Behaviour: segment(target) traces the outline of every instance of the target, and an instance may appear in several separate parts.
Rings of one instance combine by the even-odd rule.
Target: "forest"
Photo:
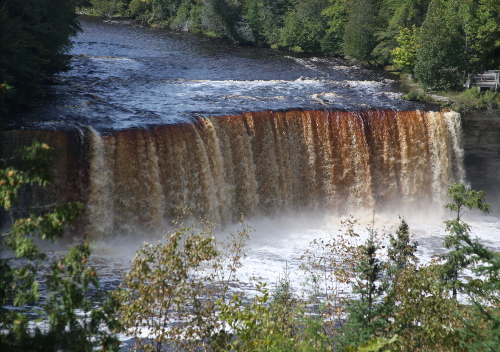
[[[81,4],[77,1],[55,0],[28,1],[16,0],[2,1],[0,8],[0,116],[5,117],[10,113],[35,106],[38,100],[45,95],[41,85],[50,82],[51,75],[69,69],[71,56],[67,54],[71,46],[71,37],[76,35],[79,30],[79,25],[75,7]]]

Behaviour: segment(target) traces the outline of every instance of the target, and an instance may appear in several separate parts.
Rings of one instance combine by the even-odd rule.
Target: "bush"
[[[240,264],[240,259],[244,256],[243,247],[247,237],[247,231],[243,230],[236,235],[230,237],[226,244],[219,243],[214,239],[213,225],[207,224],[194,224],[189,227],[182,227],[153,244],[145,244],[139,249],[121,288],[112,294],[121,304],[121,322],[123,332],[134,337],[136,349],[148,351],[161,351],[165,349],[181,349],[196,350],[197,346],[204,345],[204,350],[217,351],[224,347],[229,338],[224,325],[217,316],[217,304],[226,301],[230,285],[236,281],[235,273]]]
[[[479,91],[479,89],[475,87],[467,89],[452,98],[453,103],[450,105],[454,109],[463,112],[473,110],[481,110],[483,109],[490,110],[500,109],[500,92],[495,91],[491,90]]]
[[[114,306],[98,295],[99,291],[99,281],[96,271],[88,263],[90,248],[88,243],[83,243],[73,246],[64,257],[58,258],[52,263],[36,244],[39,240],[54,241],[62,236],[64,228],[74,220],[79,212],[81,205],[77,203],[63,204],[46,204],[29,208],[29,214],[24,217],[17,215],[26,212],[16,209],[18,193],[24,188],[31,186],[45,187],[50,183],[51,149],[47,144],[37,143],[23,149],[18,154],[9,159],[2,160],[6,167],[0,170],[0,206],[9,213],[14,220],[10,228],[0,235],[0,349],[7,351],[54,351],[65,350],[89,352],[99,346],[103,352],[118,350],[119,342],[111,331],[115,326]],[[42,275],[39,268],[48,269],[48,274]]]
[[[432,101],[432,98],[427,94],[420,90],[410,90],[407,94],[403,96],[403,99],[410,101],[414,101],[427,102]]]

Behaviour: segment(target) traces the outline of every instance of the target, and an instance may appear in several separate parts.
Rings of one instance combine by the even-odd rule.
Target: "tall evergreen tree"
[[[457,293],[463,289],[463,285],[459,278],[460,271],[470,267],[475,262],[475,258],[470,256],[467,250],[463,245],[464,241],[469,243],[470,239],[469,234],[470,230],[469,226],[462,220],[463,213],[465,209],[476,209],[487,214],[490,210],[490,204],[485,202],[485,195],[483,191],[468,190],[464,183],[456,183],[448,187],[448,195],[452,198],[453,202],[446,205],[447,209],[456,212],[456,216],[454,219],[445,221],[446,229],[449,233],[445,238],[444,243],[445,247],[450,250],[442,256],[445,261],[442,270],[442,275],[443,281],[451,288],[454,299],[457,299]]]
[[[327,28],[325,37],[322,43],[322,47],[323,51],[329,54],[339,55],[343,55],[343,40],[346,23],[348,19],[348,0],[330,0],[330,5],[327,6],[323,12],[322,15],[327,18]]]
[[[385,263],[378,258],[380,246],[375,238],[376,234],[375,229],[369,229],[370,237],[364,244],[359,247],[359,255],[356,259],[358,263],[355,268],[356,278],[352,286],[353,293],[357,296],[348,302],[346,309],[348,317],[341,330],[340,342],[343,347],[356,346],[366,343],[374,337],[380,337],[388,324],[386,317],[386,311],[387,307],[382,301],[388,287],[388,283],[385,279]]]
[[[374,59],[372,52],[376,45],[376,41],[374,36],[377,29],[377,15],[375,6],[372,0],[352,0],[348,9],[349,13],[348,20],[345,27],[343,42],[343,50],[345,55],[360,60],[368,62],[372,61]]]
[[[450,90],[459,88],[463,79],[466,67],[466,43],[461,24],[462,23],[460,6],[462,0],[432,0],[425,20],[422,26],[422,31],[419,40],[419,45],[416,56],[415,72],[415,76],[425,87],[438,89]]]

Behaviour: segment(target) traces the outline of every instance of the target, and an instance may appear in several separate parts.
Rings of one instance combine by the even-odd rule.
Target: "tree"
[[[8,0],[1,3],[0,10],[0,82],[13,86],[12,90],[1,96],[0,101],[0,115],[7,116],[9,110],[29,107],[33,105],[35,101],[43,96],[41,85],[44,79],[55,73],[69,69],[70,57],[67,53],[71,46],[70,37],[75,35],[80,29],[77,19],[74,1],[58,0],[25,1],[19,0]]]
[[[442,279],[452,290],[452,296],[456,299],[458,291],[463,290],[463,285],[458,276],[462,270],[467,268],[475,262],[475,258],[470,256],[467,249],[463,247],[463,242],[470,242],[469,232],[471,227],[462,220],[463,213],[465,209],[476,209],[487,214],[490,210],[490,204],[485,202],[485,195],[483,191],[477,191],[468,189],[464,183],[454,183],[448,187],[447,193],[452,199],[453,203],[446,204],[446,208],[457,213],[454,219],[445,221],[446,231],[450,233],[445,237],[444,244],[446,248],[451,250],[446,253],[442,256],[445,261],[442,268]]]
[[[500,0],[479,0],[471,3],[471,17],[465,29],[469,38],[468,49],[470,57],[470,72],[482,72],[485,70],[500,68],[500,33],[500,4]]]
[[[225,302],[230,284],[236,280],[235,274],[243,255],[243,247],[247,238],[247,232],[243,231],[231,236],[224,246],[217,242],[213,235],[213,225],[205,224],[199,229],[197,224],[180,228],[165,236],[163,240],[152,244],[145,243],[137,252],[121,288],[112,294],[121,304],[120,310],[122,330],[135,337],[135,347],[139,350],[160,352],[166,349],[197,349],[193,346],[204,346],[204,350],[219,350],[229,337],[224,328],[223,324],[217,316],[217,302]],[[146,338],[142,337],[145,330],[147,334]]]
[[[394,58],[393,51],[399,47],[404,48],[404,53],[416,53],[417,43],[408,43],[407,38],[407,31],[417,32],[420,28],[427,12],[430,0],[382,0],[381,8],[380,10],[385,17],[384,23],[375,34],[378,43],[374,50],[374,54],[380,62],[387,63]],[[404,39],[404,44],[399,39]]]
[[[420,30],[413,26],[411,30],[407,28],[402,28],[397,38],[399,46],[393,49],[391,53],[394,64],[397,68],[401,69],[407,73],[412,74],[414,73],[414,71],[416,60],[416,55],[418,48],[419,36]]]
[[[99,277],[95,268],[88,264],[91,253],[89,242],[84,242],[71,247],[65,256],[53,262],[51,266],[51,272],[46,279],[46,299],[43,305],[50,327],[48,335],[53,335],[54,344],[60,349],[78,352],[87,352],[94,351],[96,346],[102,351],[119,351],[120,342],[115,333],[120,324],[116,315],[119,304],[108,292],[101,291]]]
[[[343,40],[343,50],[345,55],[363,61],[369,62],[373,60],[372,52],[376,45],[375,37],[374,37],[377,27],[376,8],[371,0],[352,0],[348,9],[349,15],[345,28]]]
[[[50,267],[48,258],[35,243],[40,240],[54,241],[62,236],[64,228],[76,218],[81,207],[80,203],[58,204],[45,204],[20,210],[16,208],[19,192],[25,187],[45,187],[51,182],[51,155],[52,151],[48,145],[35,142],[32,146],[23,148],[11,158],[1,160],[5,168],[0,170],[0,205],[8,212],[12,219],[12,227],[0,235],[0,301],[2,305],[0,309],[0,346],[2,350],[39,351],[55,351],[59,350],[90,351],[94,349],[95,345],[101,343],[102,350],[116,350],[118,345],[115,336],[101,331],[101,324],[112,324],[114,318],[109,306],[94,310],[88,293],[90,286],[98,287],[98,279],[94,269],[88,266],[87,259],[90,253],[88,244],[77,245],[69,251],[67,256],[56,261],[52,266],[52,272],[47,277],[43,277],[38,270],[41,266]],[[48,322],[48,328],[30,326],[30,322],[37,319]],[[82,308],[90,314],[90,320],[80,318],[76,312]],[[44,290],[40,289],[41,281],[45,281]]]
[[[251,31],[247,24],[243,19],[238,1],[228,0],[205,0],[204,3],[206,9],[204,21],[208,30],[219,35],[219,36],[229,38],[234,42],[240,44],[244,44],[249,43],[252,39],[249,32]]]
[[[255,0],[250,3],[250,7],[248,8],[246,17],[253,32],[255,40],[262,45],[267,45],[276,48],[280,46],[281,36],[281,31],[284,25],[287,14],[292,10],[293,5],[291,0]]]
[[[344,54],[342,49],[345,25],[348,19],[348,0],[329,0],[330,4],[325,9],[322,14],[327,20],[327,25],[326,34],[322,46],[323,51],[330,54],[339,55]]]
[[[468,254],[476,257],[477,266],[473,270],[477,277],[469,286],[467,291],[473,308],[469,319],[464,320],[464,327],[459,331],[464,338],[461,339],[461,347],[468,351],[497,351],[500,347],[500,298],[498,295],[500,288],[500,254],[487,248],[477,239],[471,239],[465,236],[463,244],[463,248]]]
[[[122,15],[124,11],[126,4],[125,2],[118,0],[90,0],[91,5],[93,10],[98,14],[105,17],[110,18],[116,16]]]
[[[373,337],[383,337],[383,333],[388,325],[386,318],[386,311],[387,307],[382,301],[383,296],[385,295],[388,287],[388,282],[384,279],[386,266],[384,262],[377,257],[380,246],[376,241],[376,233],[373,228],[368,230],[370,234],[370,238],[365,243],[359,247],[359,256],[356,258],[358,262],[355,268],[356,279],[352,286],[352,290],[356,297],[347,302],[346,310],[348,317],[341,330],[340,343],[344,346],[357,346],[361,344],[366,343]]]
[[[466,3],[461,0],[432,0],[430,4],[426,17],[422,25],[416,56],[416,63],[414,69],[415,77],[424,87],[446,90],[454,90],[460,88],[467,68],[467,58],[466,39],[463,27],[465,9]]]
[[[410,233],[408,223],[403,219],[401,219],[400,224],[396,232],[396,238],[391,234],[389,235],[390,245],[387,251],[388,258],[391,264],[388,271],[390,276],[395,277],[399,271],[403,270],[413,264],[417,264],[418,260],[416,254],[418,243],[416,242],[410,242]]]
[[[280,43],[285,48],[300,52],[321,52],[321,45],[325,35],[325,18],[321,15],[326,6],[326,0],[310,0],[308,1],[300,1],[295,3],[292,10],[288,12],[285,18],[284,25],[281,30]]]

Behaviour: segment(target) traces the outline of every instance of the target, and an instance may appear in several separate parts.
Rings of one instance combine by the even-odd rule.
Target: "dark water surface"
[[[252,111],[302,109],[356,110],[375,109],[412,110],[424,107],[402,100],[395,81],[386,72],[365,70],[359,67],[347,66],[345,62],[338,59],[306,56],[268,49],[238,46],[219,40],[194,36],[186,33],[139,27],[128,21],[104,21],[100,19],[81,17],[82,31],[74,40],[72,70],[56,77],[56,85],[50,87],[50,101],[28,115],[22,123],[26,126],[31,125],[28,121],[35,122],[33,128],[63,128],[68,125],[89,125],[99,130],[122,129],[133,127],[173,123],[189,120],[196,114],[209,115],[225,115]]]

